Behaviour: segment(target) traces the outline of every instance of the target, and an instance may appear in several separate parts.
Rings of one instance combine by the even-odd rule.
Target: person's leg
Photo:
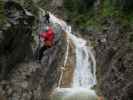
[[[49,25],[49,22],[50,24],[49,18],[47,20]]]
[[[50,17],[46,16],[46,21],[48,25],[49,23],[49,18]]]
[[[38,56],[39,60],[38,58],[39,61],[42,59],[44,51],[48,48],[44,45],[44,46],[40,48],[39,53],[39,58]]]

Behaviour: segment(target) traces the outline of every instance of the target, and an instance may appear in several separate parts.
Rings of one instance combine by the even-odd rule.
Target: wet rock
[[[1,58],[0,65],[1,67],[0,72],[1,76],[0,74],[1,79],[2,79],[7,76],[8,76],[9,71],[12,70],[12,69],[16,64],[21,62],[25,60],[25,58],[28,58],[28,60],[31,60],[29,59],[32,55],[32,52],[30,44],[31,42],[32,25],[27,22],[27,20],[24,18],[27,17],[28,19],[28,16],[24,14],[22,14],[22,12],[24,13],[24,11],[22,7],[18,4],[10,1],[11,2],[5,2],[5,4],[4,6],[7,19],[8,19],[7,24],[6,23],[4,27],[3,25],[3,29],[1,29],[1,37],[2,39],[0,43],[1,48],[0,51],[0,60]],[[24,22],[26,22],[28,23],[27,26]],[[26,44],[28,45],[25,45]]]
[[[133,61],[132,56],[133,54],[132,49],[133,49],[129,40],[130,32],[132,32],[133,30],[129,25],[123,25],[122,22],[120,22],[110,17],[109,19],[109,16],[106,20],[106,23],[103,24],[103,27],[106,27],[106,31],[105,32],[104,28],[102,32],[89,32],[89,34],[91,34],[89,38],[90,39],[94,42],[95,42],[95,46],[97,65],[97,76],[98,84],[97,84],[99,89],[98,91],[99,95],[104,95],[107,99],[108,100],[132,100],[131,94],[133,94],[132,92],[129,92],[129,88],[131,89],[133,84],[132,80],[133,76],[131,73],[133,73],[132,67]]]
[[[0,75],[1,79],[0,84],[0,95],[7,99],[4,100],[48,100],[51,92],[53,88],[57,86],[60,74],[59,68],[63,65],[64,61],[64,57],[66,49],[66,38],[63,31],[58,27],[53,26],[54,30],[56,34],[55,45],[51,48],[47,49],[44,53],[44,56],[40,64],[33,60],[32,40],[33,26],[37,28],[34,32],[38,32],[38,23],[37,21],[35,26],[33,25],[34,21],[40,20],[38,16],[38,15],[26,13],[29,12],[26,8],[20,5],[20,4],[13,1],[7,1],[9,2],[5,2],[5,7],[4,7],[7,20],[7,26],[2,25],[4,26],[3,27],[0,31]],[[44,26],[42,24],[42,28],[43,27],[47,26],[44,24]],[[35,34],[36,35],[39,33]]]
[[[67,62],[65,66],[61,66],[65,68],[63,69],[59,69],[64,72],[63,73],[61,84],[61,87],[66,88],[71,87],[71,85],[73,81],[73,77],[75,66],[75,61],[76,63],[75,59],[76,55],[75,54],[75,50],[74,46],[72,42],[70,42],[69,45],[69,49],[68,53],[69,51],[68,55]]]

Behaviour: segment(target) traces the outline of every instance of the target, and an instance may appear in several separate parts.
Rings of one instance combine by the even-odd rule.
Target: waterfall
[[[94,57],[92,53],[90,48],[87,45],[87,41],[72,34],[71,28],[72,27],[68,25],[62,20],[57,18],[53,15],[50,13],[51,22],[58,23],[67,34],[68,38],[68,41],[71,40],[75,46],[76,58],[76,64],[75,68],[73,81],[72,86],[74,88],[79,88],[77,87],[84,88],[90,88],[94,86],[95,84],[96,86],[96,74],[95,76],[96,70],[96,62]]]
[[[49,13],[50,15],[50,22],[53,23],[59,24],[66,33],[67,35],[67,47],[64,64],[64,67],[66,63],[68,58],[69,48],[69,41],[72,41],[75,47],[76,62],[75,69],[73,77],[72,87],[66,88],[60,88],[60,86],[63,74],[63,70],[59,81],[59,87],[54,90],[51,96],[51,100],[97,100],[97,96],[94,90],[90,89],[96,84],[96,64],[95,57],[94,57],[90,47],[87,46],[87,41],[72,34],[71,27],[72,26],[67,25],[63,20],[56,18],[53,14]]]
[[[70,31],[67,31],[69,35],[68,35],[69,37],[73,42],[75,46],[76,58],[76,65],[74,75],[72,86],[72,87],[76,87],[76,88],[80,87],[85,88],[89,88],[95,85],[96,83],[96,75],[95,77],[96,69],[96,62],[94,57],[90,49],[86,44],[87,44],[87,41],[81,38],[74,36],[76,35],[71,34],[71,28],[69,25],[68,29]],[[92,64],[90,63],[93,62]]]
[[[90,64],[89,59],[88,49],[86,45],[85,47],[85,42],[87,41],[81,40],[79,41],[77,42],[79,42],[78,45],[76,44],[75,43],[76,47],[76,66],[74,74],[73,85],[73,87],[82,87],[86,88],[87,87],[91,87],[95,85],[96,84],[95,81],[94,74],[91,72],[96,69],[92,68],[94,69],[92,70],[91,62]]]

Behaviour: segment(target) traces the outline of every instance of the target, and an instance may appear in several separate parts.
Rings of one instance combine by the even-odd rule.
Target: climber
[[[45,17],[46,23],[50,23],[49,18],[50,20],[50,17],[48,11],[47,11],[45,15]]]
[[[42,41],[43,45],[40,49],[39,52],[39,56],[38,54],[39,58],[38,56],[39,60],[38,58],[39,62],[41,60],[43,56],[43,52],[47,49],[52,47],[54,43],[54,33],[53,29],[49,26],[47,27],[46,27],[45,31],[41,32],[40,35],[40,40]]]

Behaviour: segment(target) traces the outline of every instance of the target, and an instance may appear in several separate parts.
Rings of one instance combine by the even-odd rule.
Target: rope
[[[56,87],[60,88],[62,79],[63,77],[64,72],[67,61],[69,52],[69,40],[67,35],[67,50],[65,56],[64,64],[63,67],[60,68],[61,72],[60,78],[59,79],[58,86]]]
[[[40,34],[39,34],[41,31],[41,26],[43,22],[42,23],[41,18],[45,15],[45,11],[37,6],[36,7],[40,10],[39,14],[40,12],[39,17],[39,27],[37,32],[38,36],[38,42],[37,53],[37,57],[36,57],[38,61],[39,57],[39,54],[41,45]]]
[[[40,34],[41,28],[41,24],[40,17],[41,19],[41,15],[40,13],[39,20],[39,28],[37,33],[38,35],[38,44],[39,42],[37,49],[37,61],[39,58],[39,52],[41,44],[40,37],[39,32]]]
[[[38,61],[39,57],[40,47],[41,47],[40,34],[39,34],[41,31],[41,25],[42,23],[40,19],[41,19],[43,15],[41,14],[39,14],[39,27],[37,32],[38,38],[38,42],[37,53],[37,57],[36,57]],[[41,13],[40,11],[39,13]]]
[[[67,35],[67,50],[65,56],[64,64],[63,67],[60,68],[61,72],[61,73],[57,87],[59,88],[61,86],[61,82],[63,77],[64,72],[67,61],[69,52],[69,40]],[[41,8],[37,6],[36,5],[37,9],[38,7],[39,9],[42,13],[43,16],[45,13],[45,11]]]

